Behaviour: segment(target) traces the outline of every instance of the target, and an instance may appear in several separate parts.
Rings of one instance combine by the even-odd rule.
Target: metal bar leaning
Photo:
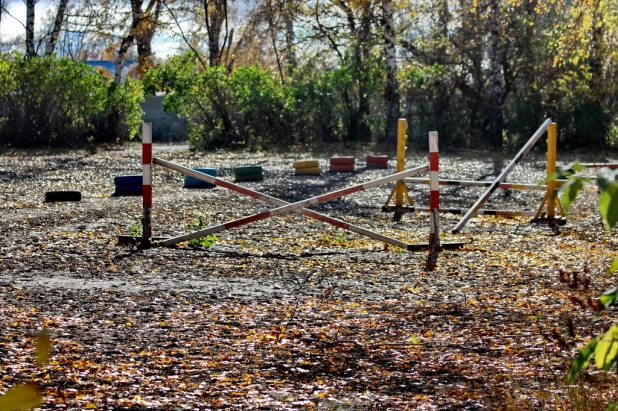
[[[477,210],[479,210],[495,190],[496,190],[506,177],[529,151],[552,123],[552,119],[547,119],[528,141],[501,173],[493,182],[455,226],[452,231],[452,233],[458,233]]]
[[[438,185],[445,186],[479,187],[489,187],[494,183],[490,181],[458,180],[440,179]],[[514,183],[501,183],[498,188],[515,190],[538,191],[547,191],[547,185],[524,184]],[[406,178],[402,182],[412,184],[419,184],[430,185],[430,179],[422,178]],[[556,185],[562,185],[565,181],[556,181]]]
[[[302,209],[303,205],[297,206],[299,203],[291,204],[284,201],[238,185],[216,178],[159,158],[154,158],[152,163],[175,170],[190,176],[240,193],[274,205],[280,206],[279,209],[291,206],[295,207],[291,210],[280,211],[279,213],[290,211],[298,212],[315,219],[383,242],[406,249],[413,249],[413,245],[383,235],[310,210]],[[391,176],[360,185],[366,187],[355,191],[350,191],[353,187],[313,198],[300,203],[305,203],[316,198],[321,198],[338,193],[347,192],[347,194],[343,194],[327,199],[332,199],[368,188],[394,181],[397,174]],[[208,234],[216,231],[200,234],[207,229],[192,233],[168,239],[161,243],[167,246],[172,245]],[[404,174],[408,175],[419,174],[427,171],[428,167],[426,166],[410,170],[399,174]],[[268,214],[265,218],[272,216],[271,212],[278,209],[275,209],[268,212],[256,215]],[[226,224],[214,227],[224,227],[221,229],[230,229],[234,227],[225,228]],[[376,185],[376,181],[380,181],[387,179],[389,180]],[[245,224],[258,220],[245,221]],[[324,200],[310,203],[313,204],[319,202],[328,201]],[[238,221],[247,219],[255,216],[251,216],[244,219],[236,220]],[[375,184],[368,186],[371,183]]]

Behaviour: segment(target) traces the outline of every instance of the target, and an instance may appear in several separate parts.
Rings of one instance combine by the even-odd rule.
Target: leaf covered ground
[[[596,208],[597,192],[591,184],[574,206],[568,224],[558,229],[529,224],[529,218],[474,217],[456,237],[448,234],[460,217],[442,215],[443,238],[466,242],[465,248],[431,257],[426,252],[411,253],[292,214],[279,216],[218,235],[210,250],[188,247],[142,249],[117,245],[117,235],[130,233],[139,223],[142,197],[113,197],[113,175],[140,174],[140,146],[91,152],[3,152],[0,162],[0,394],[18,384],[35,381],[45,394],[45,409],[440,409],[574,409],[581,405],[593,409],[618,398],[615,380],[591,369],[574,385],[565,384],[565,375],[577,349],[616,319],[614,309],[595,315],[596,297],[613,283],[605,271],[618,252],[618,238],[604,229]],[[294,176],[291,164],[303,154],[194,153],[155,145],[155,155],[194,167],[217,167],[220,177],[231,180],[233,166],[258,163],[265,168],[265,182],[241,184],[287,201],[296,201],[390,174],[391,170],[367,170],[360,160],[357,173]],[[214,225],[271,208],[220,188],[208,190],[183,190],[181,175],[155,167],[153,224],[156,237],[184,233],[201,216]],[[315,206],[315,210],[409,242],[426,242],[429,218],[423,213],[405,215],[399,223],[380,211],[392,185]],[[487,155],[442,154],[441,167],[444,178],[491,179],[496,170]],[[533,192],[497,191],[487,208],[536,210],[542,194]],[[537,152],[517,167],[509,181],[535,184],[544,178],[544,156]],[[469,207],[483,190],[451,186],[443,191],[444,207]],[[49,330],[53,347],[49,364],[38,366],[34,352],[34,336],[43,329]],[[43,203],[45,190],[81,189],[84,199],[78,203]],[[417,185],[409,190],[417,205],[427,206],[427,187]],[[426,164],[425,153],[409,153],[408,166]],[[331,153],[317,155],[325,171]]]

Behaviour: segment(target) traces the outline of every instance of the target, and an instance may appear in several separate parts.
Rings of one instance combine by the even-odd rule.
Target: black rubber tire
[[[45,195],[45,202],[77,202],[81,201],[82,197],[80,191],[48,191]]]
[[[251,165],[247,166],[240,166],[233,169],[235,176],[248,175],[253,175],[262,174],[263,170],[262,166],[258,165]]]

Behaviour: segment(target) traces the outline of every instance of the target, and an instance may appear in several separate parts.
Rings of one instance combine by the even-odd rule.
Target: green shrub
[[[119,86],[111,84],[107,87],[107,94],[105,109],[97,115],[95,142],[117,142],[128,141],[138,135],[140,126],[142,122],[142,109],[140,104],[143,100],[143,90],[141,82],[132,79],[128,79],[125,83]]]
[[[159,69],[150,71],[144,79],[147,92],[152,94],[157,91],[167,92],[164,102],[164,109],[186,117],[188,121],[188,140],[194,147],[203,148],[222,147],[226,148],[241,147],[256,149],[290,141],[292,132],[288,126],[287,115],[288,99],[281,84],[276,81],[270,72],[255,66],[241,67],[229,77],[224,67],[219,66],[199,68],[191,54],[173,57]]]
[[[21,146],[49,145],[64,146],[82,144],[90,140],[99,141],[112,141],[127,140],[134,136],[141,121],[141,108],[139,103],[142,96],[141,87],[133,81],[119,87],[108,85],[108,80],[104,76],[88,65],[65,58],[47,57],[23,58],[19,55],[0,55],[0,143]]]
[[[324,70],[310,62],[297,70],[295,74],[286,84],[282,84],[271,72],[256,65],[239,68],[229,76],[224,67],[200,67],[192,55],[174,56],[165,64],[147,74],[144,80],[146,91],[151,94],[160,91],[167,93],[164,103],[164,110],[175,112],[189,120],[188,135],[190,143],[197,148],[226,148],[243,147],[253,149],[318,142],[323,143],[337,143],[362,140],[359,131],[361,124],[375,135],[383,134],[384,121],[381,92],[383,85],[384,71],[378,58],[367,62],[365,91],[369,94],[370,105],[374,108],[369,116],[360,115],[358,93],[358,72],[349,63],[335,69]]]

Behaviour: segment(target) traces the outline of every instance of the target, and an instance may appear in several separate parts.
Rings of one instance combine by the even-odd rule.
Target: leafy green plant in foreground
[[[31,382],[15,386],[9,389],[4,395],[0,395],[0,410],[29,410],[40,407],[43,403],[43,397],[38,386]],[[48,364],[51,352],[51,340],[49,334],[45,329],[37,335],[35,345],[35,351],[36,357],[40,365],[44,366]]]
[[[569,382],[573,381],[581,371],[587,367],[594,356],[596,368],[607,370],[614,368],[618,363],[618,326],[614,324],[604,333],[596,337],[585,346],[577,355],[567,376]],[[599,211],[607,228],[611,230],[618,224],[618,170],[612,170],[605,168],[599,171],[597,177],[597,183],[600,190],[599,205]],[[576,164],[568,170],[562,172],[558,177],[569,177],[569,181],[561,187],[563,205],[566,212],[583,188],[585,183],[591,178],[576,176],[575,173],[583,170],[580,164]],[[610,289],[603,293],[599,299],[604,308],[614,305],[618,302],[618,286]],[[608,271],[608,275],[614,274],[618,269],[618,258],[615,258]],[[608,409],[616,409],[618,403],[609,404]]]
[[[193,239],[188,242],[188,246],[198,247],[209,248],[213,245],[217,238],[215,234],[210,234],[206,236]],[[206,228],[207,224],[203,216],[199,215],[197,220],[189,224],[189,228],[193,230],[200,230]]]

